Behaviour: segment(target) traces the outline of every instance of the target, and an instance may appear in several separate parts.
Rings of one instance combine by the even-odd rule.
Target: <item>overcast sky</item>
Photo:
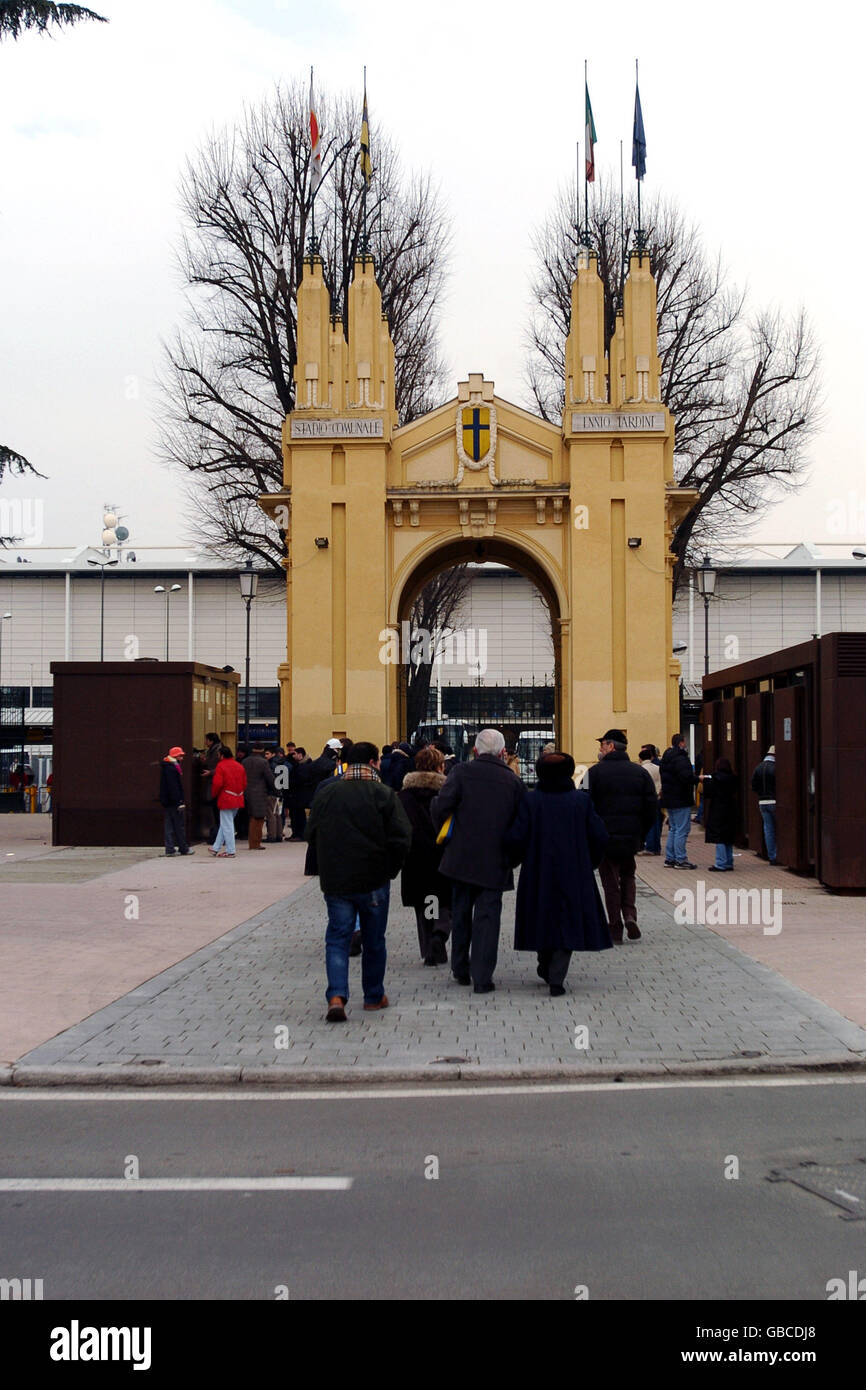
[[[51,38],[32,35],[0,47],[0,440],[28,455],[47,479],[5,482],[1,495],[44,498],[44,542],[74,548],[98,541],[103,501],[119,502],[135,545],[186,543],[192,538],[177,483],[156,458],[154,377],[181,307],[181,285],[173,258],[180,230],[177,189],[181,165],[209,129],[229,123],[282,79],[304,77],[314,63],[318,85],[359,92],[366,62],[371,125],[387,127],[408,166],[433,171],[453,220],[454,252],[441,340],[454,385],[470,371],[483,371],[500,396],[528,406],[523,347],[532,271],[531,235],[574,166],[576,140],[583,142],[583,62],[588,60],[600,168],[618,176],[620,139],[629,164],[635,56],[641,62],[641,94],[648,148],[646,191],[674,195],[757,305],[806,306],[823,347],[827,410],[808,489],[770,511],[755,540],[866,541],[866,488],[863,482],[863,343],[854,330],[864,319],[862,256],[862,22],[851,5],[729,1],[724,7],[622,0],[615,6],[466,0],[424,5],[330,0],[92,0],[110,24],[83,24]]]

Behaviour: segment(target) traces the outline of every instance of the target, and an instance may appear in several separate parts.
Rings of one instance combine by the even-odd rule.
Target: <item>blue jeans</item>
[[[669,828],[665,849],[665,859],[669,862],[685,862],[687,858],[686,845],[691,823],[691,807],[667,808]]]
[[[733,869],[733,845],[716,844],[715,849],[715,867],[720,870]]]
[[[235,836],[234,823],[238,808],[219,809],[219,828],[212,848],[218,852],[224,847],[227,854],[235,854]]]
[[[644,848],[650,853],[656,854],[660,853],[662,820],[660,812],[653,826],[647,834],[645,839]]]
[[[325,944],[327,982],[326,996],[328,1000],[336,996],[349,1000],[349,951],[357,920],[361,931],[362,949],[361,966],[364,1003],[379,1003],[384,995],[384,979],[387,955],[385,938],[389,906],[390,882],[369,892],[337,896],[324,895],[328,914]]]
[[[774,804],[773,806],[759,806],[763,822],[764,836],[769,861],[772,863],[776,861],[777,854],[776,835],[776,809]]]

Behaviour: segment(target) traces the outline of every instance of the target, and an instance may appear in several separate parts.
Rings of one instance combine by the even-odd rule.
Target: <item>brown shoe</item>
[[[641,933],[636,921],[626,921],[625,926],[626,926],[627,936],[629,940],[636,940],[641,939]]]
[[[347,1002],[341,997],[335,996],[328,1001],[329,1007],[326,1016],[326,1021],[331,1022],[346,1022],[345,1003]]]
[[[615,944],[622,944],[623,940],[623,930],[621,926],[618,929],[610,928],[611,941]]]
[[[366,1003],[363,1005],[364,1011],[379,1011],[389,1007],[389,1001],[387,995],[383,995],[380,1001],[373,1003]]]

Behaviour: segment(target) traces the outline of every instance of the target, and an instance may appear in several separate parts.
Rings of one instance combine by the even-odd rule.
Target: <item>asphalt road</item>
[[[573,1299],[582,1287],[591,1300],[826,1300],[828,1280],[866,1269],[866,1221],[846,1219],[839,1207],[786,1181],[768,1181],[771,1172],[807,1163],[838,1165],[866,1159],[866,1078],[802,1081],[779,1080],[535,1087],[276,1094],[264,1092],[0,1092],[0,1278],[42,1278],[45,1299],[274,1299],[281,1292],[295,1299]],[[21,1178],[125,1181],[81,1190],[18,1190],[3,1184]],[[323,1190],[295,1184],[297,1178],[346,1179]],[[240,1179],[215,1191],[204,1179]]]

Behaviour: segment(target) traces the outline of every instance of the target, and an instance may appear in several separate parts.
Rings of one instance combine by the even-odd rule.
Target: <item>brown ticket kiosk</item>
[[[705,746],[714,750],[712,757],[728,756],[741,780],[741,844],[761,853],[764,835],[756,796],[750,789],[752,773],[771,745],[775,745],[777,861],[796,871],[815,874],[828,888],[866,891],[866,800],[862,792],[866,770],[866,633],[834,633],[703,677]]]
[[[158,798],[161,761],[173,745],[183,746],[187,836],[198,839],[200,779],[193,752],[204,748],[206,732],[214,732],[234,750],[236,737],[239,674],[193,662],[52,662],[51,669],[54,685],[54,748],[51,843],[102,846],[163,844],[163,814]]]

